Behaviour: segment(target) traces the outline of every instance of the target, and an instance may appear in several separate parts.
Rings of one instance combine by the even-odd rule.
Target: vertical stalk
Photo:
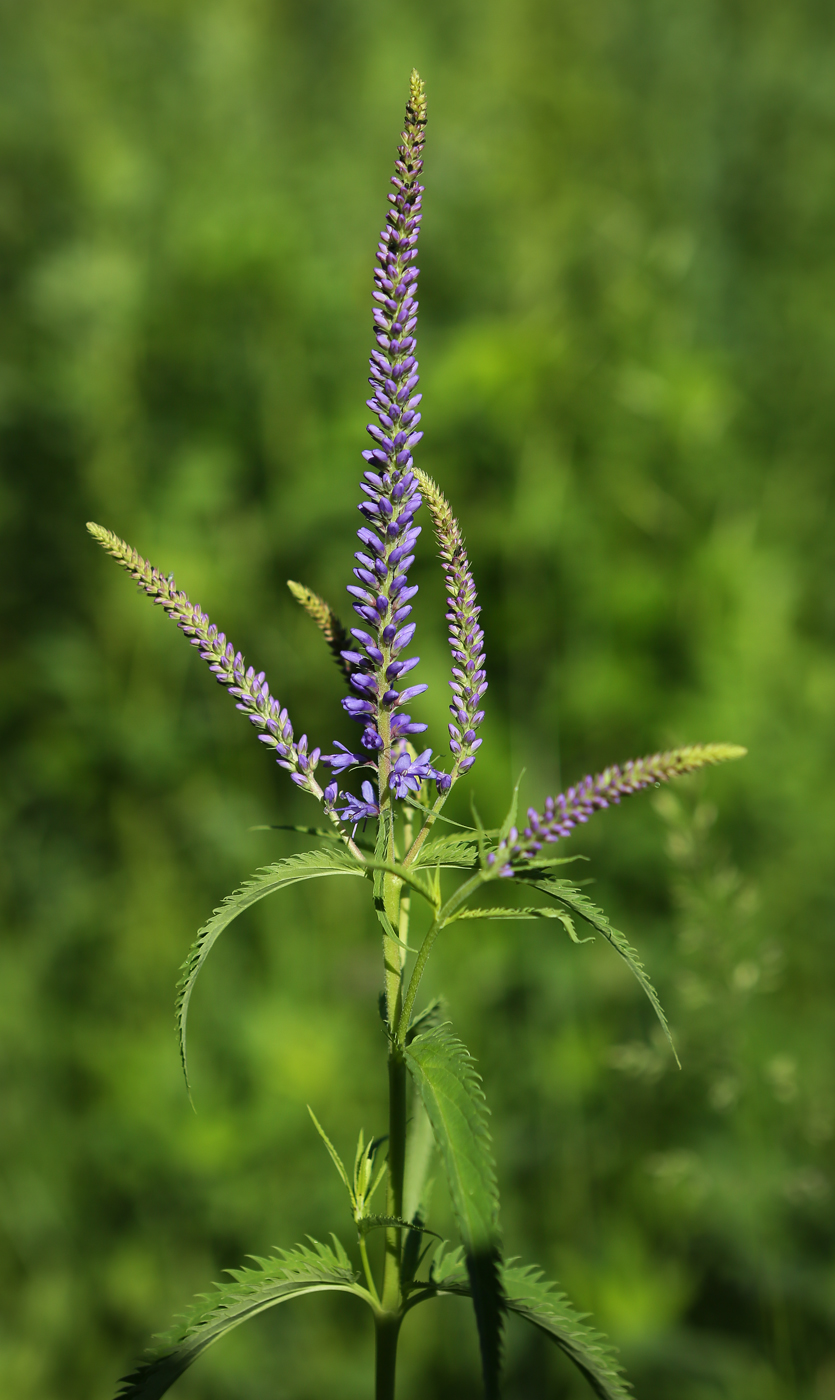
[[[402,911],[400,905],[401,881],[387,873],[378,872],[375,878],[375,902],[383,930],[383,949],[387,1016],[389,1029],[389,1148],[386,1215],[400,1219],[402,1213],[406,1134],[406,1067],[401,1048],[395,1039],[394,1032],[402,1013],[403,981],[403,958],[399,941]],[[376,1317],[376,1400],[394,1400],[397,1338],[402,1319],[401,1278],[402,1240],[400,1227],[386,1228],[384,1267],[379,1311]],[[382,712],[379,727],[384,746],[380,754],[379,777],[379,817],[377,857],[390,863],[394,857],[394,819],[388,782],[390,741],[390,716]]]
[[[392,1317],[382,1314],[376,1318],[376,1353],[375,1394],[376,1400],[395,1400],[396,1359],[398,1335],[401,1321],[400,1317]]]
[[[402,1254],[402,1233],[400,1227],[389,1227],[385,1233],[385,1257],[380,1311],[376,1321],[377,1365],[376,1400],[394,1400],[397,1340],[402,1317],[401,1276]],[[406,1066],[399,1046],[392,1037],[389,1054],[389,1152],[386,1212],[390,1217],[402,1218],[406,1133]]]

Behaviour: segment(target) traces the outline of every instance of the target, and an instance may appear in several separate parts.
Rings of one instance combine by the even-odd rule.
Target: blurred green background
[[[443,941],[427,989],[445,989],[455,1025],[480,1062],[493,1112],[507,1251],[539,1262],[620,1346],[640,1400],[832,1400],[835,1395],[835,1043],[832,849],[835,836],[835,620],[832,445],[835,434],[835,11],[820,0],[427,0],[3,0],[0,4],[0,413],[3,610],[2,1134],[0,1138],[0,1394],[10,1400],[105,1400],[152,1333],[243,1255],[335,1229],[352,1244],[340,1187],[307,1118],[309,1101],[341,1149],[384,1123],[378,936],[354,882],[302,886],[258,907],[219,943],[193,1001],[194,1116],[183,1091],[173,1032],[173,983],[194,931],[220,898],[257,867],[305,843],[252,825],[314,818],[182,638],[85,535],[87,518],[113,528],[189,591],[268,677],[298,726],[326,745],[351,737],[336,670],[283,583],[297,577],[342,606],[353,544],[370,332],[371,268],[411,65],[420,68],[430,95],[420,333],[426,436],[419,455],[462,517],[482,597],[491,689],[473,786],[486,821],[500,817],[519,768],[529,802],[599,766],[675,742],[729,740],[749,746],[749,759],[603,814],[570,844],[591,857],[592,893],[640,948],[672,1020],[684,1068],[678,1072],[636,987],[605,945],[575,947],[546,928],[473,924]],[[319,1297],[282,1308],[221,1342],[177,1386],[192,1400],[366,1400],[372,1383],[371,1324],[353,1301]],[[474,1328],[463,1302],[422,1308],[403,1332],[402,1399],[479,1396]],[[447,664],[438,569],[426,533],[416,573],[425,701],[436,749],[444,745]],[[520,1324],[508,1333],[507,1398],[588,1395],[563,1360]]]

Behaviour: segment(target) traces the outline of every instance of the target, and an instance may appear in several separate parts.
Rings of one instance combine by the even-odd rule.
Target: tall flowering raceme
[[[659,1000],[635,952],[580,887],[556,875],[554,847],[595,814],[634,792],[744,754],[738,745],[688,746],[613,766],[528,810],[526,826],[517,826],[516,799],[496,832],[455,823],[453,834],[436,835],[450,791],[476,762],[487,682],[480,609],[462,532],[440,488],[413,460],[420,422],[415,332],[426,103],[423,84],[413,72],[387,218],[377,252],[370,408],[375,415],[362,483],[360,543],[349,593],[362,626],[347,629],[327,602],[303,584],[290,582],[291,591],[321,631],[349,689],[342,706],[362,730],[357,747],[337,741],[328,756],[295,734],[286,709],[273,697],[263,672],[257,672],[186,594],[110,530],[90,524],[91,533],[185,634],[296,786],[319,803],[330,824],[331,845],[284,858],[256,874],[225,901],[200,930],[183,967],[175,1008],[184,1070],[187,1013],[197,977],[216,939],[245,908],[296,881],[338,875],[366,880],[382,930],[389,1089],[388,1132],[359,1140],[352,1173],[314,1118],[347,1191],[357,1242],[353,1259],[339,1241],[278,1252],[201,1299],[178,1328],[119,1387],[120,1400],[157,1400],[209,1344],[251,1315],[303,1294],[329,1289],[359,1296],[372,1310],[376,1328],[376,1400],[394,1400],[398,1331],[412,1307],[443,1294],[469,1295],[474,1305],[487,1400],[498,1396],[503,1318],[515,1311],[551,1338],[579,1368],[601,1400],[628,1400],[619,1365],[609,1346],[534,1269],[504,1263],[500,1241],[498,1195],[483,1092],[471,1058],[433,1002],[418,1012],[416,997],[436,938],[451,924],[469,918],[551,918],[575,936],[573,918],[581,918],[625,959],[667,1030]],[[409,654],[415,631],[410,573],[421,531],[415,517],[424,501],[432,521],[445,580],[451,668],[447,763],[413,742],[428,728],[404,709],[428,687],[411,679],[419,657]],[[449,1191],[461,1245],[426,1247],[426,1180],[431,1160],[421,1144],[420,1119],[428,1122]],[[474,901],[489,884],[510,878],[538,899],[529,906],[486,907]],[[429,907],[428,927],[415,951],[409,943],[410,901],[414,894]],[[386,1232],[381,1279],[371,1266],[366,1239],[375,1228]],[[371,1200],[385,1179],[384,1212],[372,1213]],[[340,787],[356,771],[359,793]],[[417,1125],[414,1151],[406,1130],[410,1119]],[[320,763],[329,771],[325,787],[316,779]],[[447,889],[448,871],[459,871],[458,883]]]
[[[419,656],[406,657],[416,626],[409,620],[418,588],[407,581],[421,527],[414,523],[421,499],[411,451],[421,439],[416,344],[418,269],[415,265],[421,216],[423,152],[426,111],[424,85],[413,73],[386,224],[380,235],[374,279],[374,322],[377,347],[370,356],[370,378],[374,396],[366,402],[378,420],[366,429],[375,445],[362,453],[368,465],[361,486],[366,499],[358,506],[366,521],[357,533],[363,548],[356,553],[355,582],[347,588],[363,627],[351,629],[355,649],[342,652],[351,667],[350,682],[353,692],[342,702],[346,711],[364,727],[360,745],[372,756],[379,778],[378,800],[343,799],[342,817],[377,816],[388,785],[399,799],[416,792],[426,780],[444,781],[430,766],[431,749],[415,757],[408,749],[410,736],[424,732],[427,725],[413,721],[401,708],[428,688],[424,683],[397,688],[419,662]],[[350,766],[352,756],[340,745],[341,752],[324,758],[338,773]],[[355,764],[367,764],[369,758],[354,754]]]

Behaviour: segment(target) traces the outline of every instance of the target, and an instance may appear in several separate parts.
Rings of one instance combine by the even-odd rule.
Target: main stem
[[[385,1233],[385,1258],[380,1307],[376,1320],[376,1400],[394,1400],[397,1340],[402,1317],[401,1274],[402,1250],[402,1233],[400,1227],[389,1227]],[[386,1213],[391,1218],[402,1219],[406,1137],[406,1110],[407,1100],[406,1067],[400,1047],[392,1036],[389,1051],[389,1147]]]
[[[401,1318],[379,1315],[376,1322],[376,1343],[375,1394],[376,1400],[395,1400],[396,1363],[398,1338]]]
[[[404,950],[388,931],[406,941],[409,918],[401,906],[401,881],[382,871],[375,882],[378,910],[384,930],[383,945],[387,1015],[389,1028],[389,1146],[386,1215],[394,1219],[402,1219],[406,1142],[406,1109],[407,1099],[406,1068],[401,1047],[394,1034],[402,1013]],[[394,1400],[397,1340],[403,1315],[401,1289],[402,1234],[400,1227],[388,1227],[385,1232],[385,1259],[379,1311],[376,1316],[376,1400]],[[383,849],[377,852],[389,863],[394,859],[393,815],[388,787],[389,716],[382,717],[381,736],[384,740],[380,769],[380,831]]]

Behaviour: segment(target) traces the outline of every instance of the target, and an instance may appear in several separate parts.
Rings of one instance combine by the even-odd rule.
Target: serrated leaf
[[[423,804],[410,794],[407,806],[419,810],[427,816],[431,816],[434,822],[438,822],[455,827],[461,830],[472,832],[473,828],[450,818],[446,815],[441,813],[434,807],[430,807]],[[491,834],[497,835],[497,831]]]
[[[497,1398],[501,1353],[502,1292],[499,1270],[498,1192],[487,1121],[488,1112],[479,1076],[467,1048],[443,1025],[415,1038],[403,1054],[427,1113],[444,1167],[455,1217],[463,1243],[479,1335],[486,1396],[488,1400]]]
[[[499,832],[499,844],[506,839],[510,830],[516,823],[518,809],[519,791],[522,779],[526,770],[523,768],[515,784],[509,809]]]
[[[530,859],[514,867],[514,874],[523,873],[527,876],[557,866],[570,864],[578,861],[587,862],[591,859],[587,856],[579,853],[568,856],[558,856],[550,854],[547,847]]]
[[[187,1086],[188,1080],[186,1045],[186,1027],[189,1004],[196,980],[209,953],[220,935],[242,912],[269,895],[293,883],[309,879],[342,874],[367,878],[367,871],[345,850],[336,848],[295,855],[276,862],[258,872],[239,889],[226,898],[199,932],[181,969],[181,977],[177,987],[175,1010],[181,1059]]]
[[[649,978],[637,952],[629,943],[624,934],[612,925],[605,914],[573,883],[549,877],[528,879],[523,875],[525,882],[558,900],[592,927],[611,944],[627,964],[650,1002],[668,1040],[677,1064],[681,1067],[666,1017],[655,989]]]
[[[335,830],[297,824],[282,824],[257,824],[247,829],[254,831],[264,831],[271,830],[291,832],[313,836],[334,841],[341,845],[345,844],[343,836]],[[353,842],[361,850],[373,851],[373,845],[354,835]]]
[[[565,910],[556,910],[546,907],[501,907],[464,910],[452,916],[448,923],[464,920],[484,919],[497,920],[554,919],[562,923],[573,942],[577,944],[593,940],[579,938],[570,915]]]
[[[411,1022],[405,1039],[408,1046],[418,1034],[424,1034],[439,1025],[446,1012],[446,1002],[441,996],[430,1002]]]
[[[440,1239],[441,1237],[418,1221],[414,1219],[410,1221],[397,1216],[381,1215],[375,1215],[363,1216],[357,1223],[360,1233],[365,1234],[379,1228],[397,1227],[413,1232],[425,1234]]]
[[[615,1352],[603,1335],[587,1325],[582,1314],[576,1312],[564,1294],[544,1278],[541,1270],[509,1263],[503,1273],[507,1309],[524,1318],[551,1338],[584,1375],[600,1400],[630,1400],[628,1387]]]
[[[356,1206],[356,1198],[349,1178],[341,1158],[310,1106],[307,1105],[310,1116],[316,1129],[319,1134],[336,1169],[348,1192],[353,1210]]]
[[[583,1374],[600,1400],[632,1400],[616,1354],[605,1337],[585,1322],[586,1315],[577,1312],[562,1292],[553,1284],[544,1279],[540,1269],[509,1262],[501,1268],[504,1293],[503,1308],[524,1318],[551,1338]],[[412,1305],[439,1295],[471,1296],[470,1284],[460,1250],[448,1252],[443,1245],[435,1254],[428,1283],[416,1285]]]
[[[392,875],[422,896],[430,905],[434,909],[438,907],[438,900],[434,893],[414,872],[412,868],[403,866],[395,861],[381,860],[375,856],[364,862],[366,869],[375,873]],[[396,936],[394,941],[401,942]]]
[[[433,1256],[430,1271],[430,1286],[443,1286],[447,1281],[460,1282],[468,1289],[469,1285],[463,1248],[453,1246],[447,1241],[443,1241]]]
[[[424,844],[418,853],[413,865],[466,869],[475,868],[479,862],[479,842],[475,838],[446,835]]]
[[[184,1316],[181,1325],[157,1340],[156,1353],[120,1382],[116,1400],[158,1400],[199,1355],[228,1331],[269,1308],[303,1294],[324,1291],[350,1292],[372,1305],[370,1295],[359,1284],[344,1248],[334,1237],[334,1248],[311,1240],[312,1247],[298,1246],[290,1251],[278,1251],[271,1258],[254,1260],[258,1267],[229,1270],[232,1282],[218,1285],[215,1292],[200,1297]]]

